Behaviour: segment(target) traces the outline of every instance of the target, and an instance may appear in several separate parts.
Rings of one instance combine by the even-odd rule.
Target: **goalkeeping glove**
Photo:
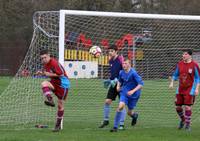
[[[111,80],[109,79],[105,80],[104,79],[103,85],[104,83],[104,88],[106,88],[106,89],[110,86],[111,82]]]

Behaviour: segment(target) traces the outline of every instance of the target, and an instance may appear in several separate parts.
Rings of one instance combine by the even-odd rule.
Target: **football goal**
[[[178,118],[175,111],[174,106],[175,89],[170,91],[168,88],[169,82],[168,78],[171,76],[176,64],[181,58],[182,49],[191,48],[194,52],[193,58],[200,63],[200,50],[199,46],[200,40],[200,16],[165,15],[153,14],[120,13],[112,12],[80,11],[72,10],[62,10],[58,11],[42,11],[36,12],[33,16],[33,34],[31,42],[23,63],[15,76],[11,81],[9,85],[0,96],[0,127],[4,128],[15,127],[32,127],[36,124],[47,124],[53,127],[56,114],[56,108],[51,108],[44,105],[40,84],[45,78],[34,76],[35,72],[42,68],[39,52],[43,49],[48,49],[53,57],[57,58],[66,70],[71,82],[71,86],[65,106],[64,122],[85,122],[89,124],[94,124],[94,127],[98,127],[98,125],[103,119],[103,106],[107,91],[103,86],[103,79],[109,79],[109,65],[108,46],[113,44],[117,45],[119,54],[132,60],[132,64],[144,80],[144,85],[141,97],[135,110],[139,113],[138,126],[143,127],[172,126],[176,126],[178,122]],[[89,48],[94,45],[100,47],[102,51],[101,57],[97,58],[92,57],[89,53]],[[192,119],[193,123],[198,122],[200,107],[199,99],[196,99],[196,104],[193,109],[193,114]],[[111,124],[113,120],[115,109],[118,103],[117,99],[112,105]],[[127,115],[126,122],[128,128],[131,121]]]

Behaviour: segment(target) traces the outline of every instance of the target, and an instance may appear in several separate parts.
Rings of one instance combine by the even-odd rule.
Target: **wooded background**
[[[1,29],[0,38],[0,75],[14,75],[18,69],[24,58],[32,37],[33,30],[32,17],[35,11],[54,11],[62,9],[75,10],[103,11],[121,12],[140,13],[170,14],[193,15],[200,15],[200,4],[199,0],[0,0],[0,31]]]

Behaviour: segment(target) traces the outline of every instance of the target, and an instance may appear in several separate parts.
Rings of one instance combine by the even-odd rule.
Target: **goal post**
[[[63,66],[64,64],[64,55],[65,41],[65,14],[64,10],[60,10],[60,15],[59,22],[60,20],[59,25],[59,61]]]
[[[199,26],[200,16],[182,15],[147,14],[131,13],[107,12],[89,11],[67,10],[60,10],[60,16],[66,20],[60,19],[60,30],[61,28],[59,39],[59,48],[62,53],[60,61],[64,64],[63,52],[65,36],[63,36],[63,29],[68,28],[64,21],[68,22],[66,15],[71,16],[78,17],[83,16],[80,18],[89,17],[95,17],[94,20],[97,20],[104,25],[105,22],[109,23],[108,21],[100,20],[102,17],[107,19],[112,18],[120,20],[116,24],[120,23],[123,18],[129,22],[129,19],[133,19],[133,21],[139,22],[142,26],[135,24],[133,26],[138,26],[138,28],[136,27],[136,31],[124,31],[122,30],[120,39],[122,43],[118,43],[116,38],[114,36],[114,41],[109,42],[113,44],[119,45],[119,51],[123,56],[127,57],[132,60],[133,64],[142,76],[145,81],[146,82],[142,92],[142,99],[139,103],[139,111],[144,112],[142,106],[143,102],[148,108],[149,104],[156,109],[152,110],[154,113],[150,118],[147,116],[142,118],[144,120],[148,119],[153,121],[158,123],[165,119],[165,126],[170,126],[176,119],[176,113],[173,112],[174,108],[172,105],[174,100],[175,91],[168,90],[168,79],[171,75],[174,67],[177,62],[181,57],[181,52],[183,49],[190,48],[194,50],[195,54],[199,54],[200,50],[198,47],[199,41]],[[163,109],[167,109],[166,113],[162,112],[160,116],[156,119],[151,119],[162,109],[155,110],[162,107]],[[148,101],[147,97],[147,93],[158,93],[161,95],[155,95],[151,97],[152,99]],[[166,105],[161,105],[159,96],[163,99],[161,101],[166,99]],[[199,56],[194,55],[193,58],[200,64]],[[131,39],[125,36],[132,33]],[[128,41],[128,45],[125,44],[125,39],[122,38],[126,38]],[[195,106],[196,110],[194,112],[198,113],[198,106]],[[104,49],[103,45],[96,43]],[[152,91],[149,92],[149,87],[150,89],[153,87]],[[102,26],[101,28],[106,28],[106,23],[104,27]],[[130,23],[129,28],[133,28]],[[126,46],[130,50],[124,49]],[[106,72],[101,72],[104,76]],[[198,117],[194,114],[194,119]],[[152,123],[147,120],[147,124]],[[88,26],[93,26],[88,23]],[[153,106],[150,104],[156,104]],[[116,23],[111,23],[112,25]],[[156,103],[149,102],[152,101]],[[159,107],[154,107],[156,105]],[[155,30],[158,29],[158,32]],[[159,88],[155,88],[158,86]],[[145,111],[148,113],[149,111]],[[169,121],[167,121],[169,117]]]
[[[186,20],[194,21],[198,21],[200,20],[199,16],[185,15],[179,15],[161,14],[149,14],[133,13],[129,13],[111,12],[107,12],[89,11],[71,10],[60,10],[60,16],[59,21],[60,19],[59,26],[59,61],[63,66],[64,64],[64,52],[65,42],[64,44],[65,38],[65,32],[64,34],[65,28],[65,15],[72,15],[76,16],[78,15],[87,16],[112,17],[116,17],[121,18],[119,17],[128,18],[147,19],[168,20],[177,20],[188,21]],[[135,48],[133,48],[133,52],[135,52]],[[133,60],[133,64],[135,64],[134,61],[136,60]]]
[[[135,110],[139,113],[139,127],[176,126],[178,119],[174,109],[174,104],[175,90],[168,90],[168,78],[172,73],[176,64],[181,58],[181,53],[182,49],[191,48],[194,52],[194,59],[200,63],[200,52],[199,45],[200,37],[199,30],[200,16],[165,15],[155,14],[146,14],[106,12],[68,10],[62,10],[58,11],[39,11],[34,14],[33,19],[33,35],[31,43],[24,60],[19,70],[7,88],[0,96],[1,103],[0,110],[0,127],[5,128],[12,127],[32,127],[36,124],[47,124],[53,127],[56,114],[56,108],[50,108],[44,105],[40,85],[43,80],[48,80],[45,78],[39,78],[33,75],[36,71],[42,68],[42,66],[39,54],[40,50],[47,48],[53,57],[57,58],[66,70],[71,82],[71,88],[69,91],[68,98],[65,104],[64,127],[66,123],[76,124],[80,122],[86,125],[92,125],[91,128],[96,128],[103,119],[103,106],[107,91],[103,86],[103,79],[109,79],[109,65],[108,46],[114,44],[118,46],[118,53],[132,61],[135,68],[142,77],[144,81],[141,97]],[[102,51],[102,55],[98,58],[92,57],[89,53],[89,48],[94,45],[101,47]],[[199,102],[198,98],[193,110],[192,121],[199,122]],[[110,121],[112,123],[118,100],[112,104]],[[126,122],[128,129],[131,121],[127,117]]]

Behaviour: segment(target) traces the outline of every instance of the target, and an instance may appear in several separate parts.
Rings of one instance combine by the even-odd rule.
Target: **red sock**
[[[63,119],[64,111],[64,110],[60,111],[59,112],[58,110],[57,115],[56,127],[60,127],[62,119]]]
[[[186,126],[190,126],[191,122],[191,118],[192,112],[191,110],[186,110],[185,113],[185,120]]]
[[[183,112],[183,108],[181,107],[176,107],[176,109],[177,113],[182,121],[185,121],[185,117]]]

